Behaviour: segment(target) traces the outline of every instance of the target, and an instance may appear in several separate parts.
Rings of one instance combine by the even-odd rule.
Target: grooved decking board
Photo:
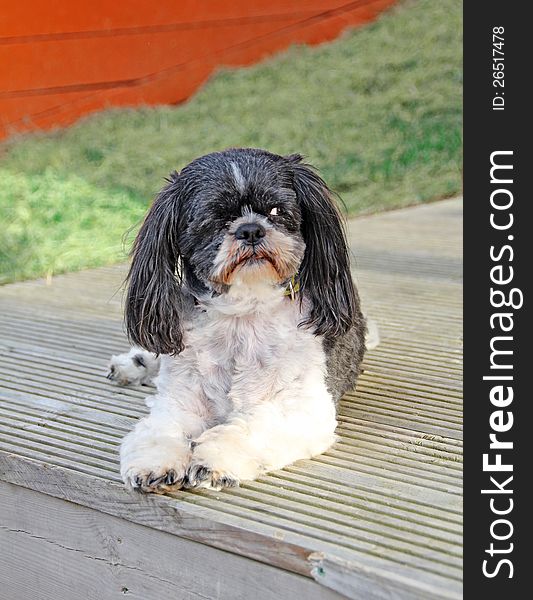
[[[180,492],[162,498],[125,492],[119,480],[117,450],[121,438],[145,412],[146,389],[113,387],[104,377],[109,355],[127,349],[121,321],[121,283],[126,270],[122,265],[55,277],[51,282],[33,281],[0,287],[0,478],[22,492],[27,488],[131,522],[187,540],[225,550],[275,568],[312,578],[346,596],[356,598],[459,598],[461,594],[462,479],[461,246],[462,211],[459,198],[350,221],[348,230],[356,275],[366,313],[379,324],[382,343],[365,357],[365,370],[356,389],[342,400],[339,417],[339,442],[324,455],[291,466],[234,490]]]

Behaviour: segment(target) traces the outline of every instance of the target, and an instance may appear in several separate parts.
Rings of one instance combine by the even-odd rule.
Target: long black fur
[[[358,309],[358,301],[350,271],[348,250],[341,215],[326,184],[309,165],[301,163],[302,158],[299,154],[286,157],[293,164],[294,174],[294,187],[302,212],[302,234],[307,247],[299,272],[300,287],[306,297],[310,299],[312,306],[310,317],[301,324],[314,329],[316,335],[333,337],[345,334],[354,324]]]
[[[185,300],[181,285],[182,268],[178,237],[181,199],[180,181],[177,173],[173,173],[155,200],[140,229],[132,249],[132,262],[127,279],[129,283],[125,308],[125,323],[130,342],[158,354],[177,354],[183,349],[182,317]]]

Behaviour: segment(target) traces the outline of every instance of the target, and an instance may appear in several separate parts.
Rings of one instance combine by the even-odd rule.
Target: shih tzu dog
[[[158,392],[146,400],[151,410],[121,442],[121,476],[128,487],[150,492],[199,487],[224,488],[326,451],[335,442],[336,404],[344,393],[355,386],[365,348],[366,326],[349,268],[349,256],[341,218],[326,184],[299,155],[281,156],[257,149],[233,149],[197,158],[179,173],[173,173],[153,204],[134,242],[125,311],[126,330],[134,347],[129,353],[112,358],[108,377],[121,384],[155,384]]]

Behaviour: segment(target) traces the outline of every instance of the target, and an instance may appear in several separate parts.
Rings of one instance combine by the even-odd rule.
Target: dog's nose
[[[264,237],[266,233],[265,228],[261,224],[257,223],[245,223],[247,224],[240,225],[235,232],[235,237],[240,240],[245,240],[248,244],[253,244],[257,243],[260,239]]]

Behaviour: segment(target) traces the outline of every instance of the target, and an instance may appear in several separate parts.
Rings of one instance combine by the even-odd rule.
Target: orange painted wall
[[[370,21],[380,12],[392,4],[393,0],[223,0],[28,0],[21,2],[8,2],[0,13],[0,138],[18,132],[69,124],[84,114],[113,106],[129,106],[145,104],[172,104],[185,100],[202,84],[217,67],[249,65],[295,43],[316,44],[333,39],[346,28]]]

